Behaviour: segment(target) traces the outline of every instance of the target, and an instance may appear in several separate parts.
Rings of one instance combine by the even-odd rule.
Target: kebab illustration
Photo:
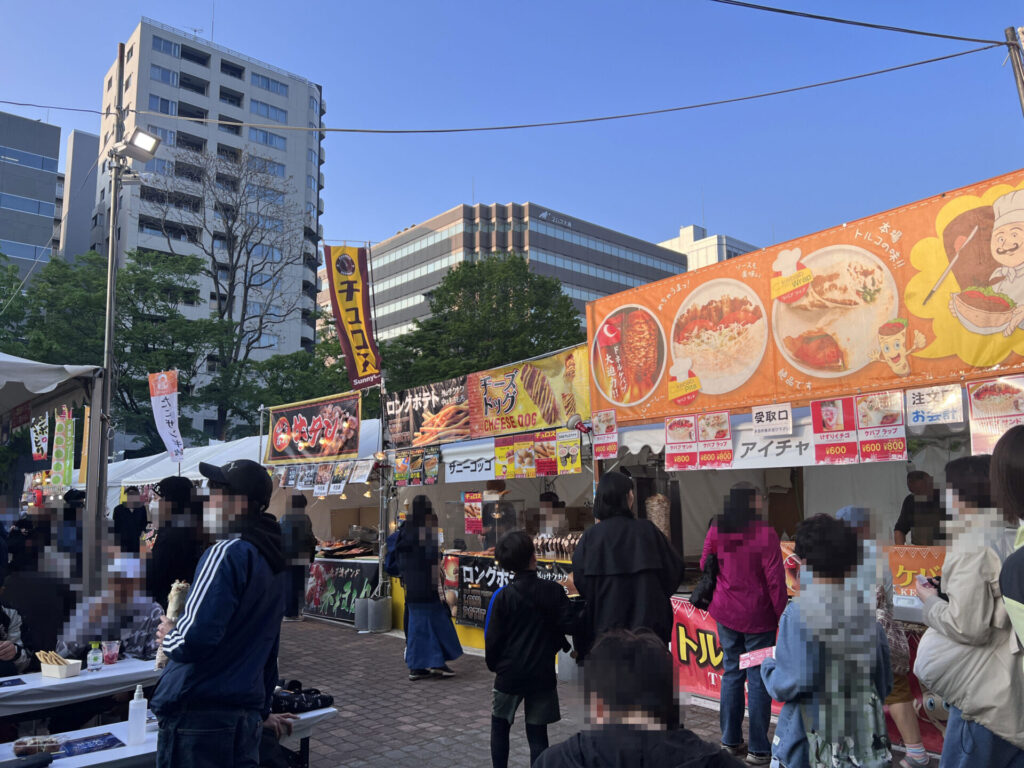
[[[924,334],[919,330],[915,330],[912,336],[912,340],[908,345],[908,321],[904,318],[897,318],[881,325],[877,331],[879,347],[871,355],[872,360],[886,363],[895,375],[902,376],[910,375],[911,369],[909,355],[916,350],[923,349],[926,345]]]
[[[168,598],[168,606],[166,615],[172,625],[176,625],[183,612],[189,591],[190,585],[186,582],[176,580],[172,586]],[[164,668],[169,661],[161,646],[157,651],[155,665],[155,669],[159,670]]]

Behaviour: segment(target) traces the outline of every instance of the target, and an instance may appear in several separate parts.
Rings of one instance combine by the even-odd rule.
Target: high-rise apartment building
[[[690,271],[739,256],[758,249],[758,247],[727,235],[708,235],[706,229],[696,224],[680,227],[678,236],[658,244],[663,247],[686,255]]]
[[[48,261],[52,253],[55,218],[59,221],[56,203],[58,189],[59,127],[19,116],[0,112],[0,251],[16,264],[22,277]]]
[[[272,65],[144,17],[125,44],[123,107],[125,137],[137,127],[162,139],[154,161],[131,163],[140,178],[123,186],[118,209],[118,252],[123,255],[135,249],[176,254],[192,253],[204,258],[209,274],[199,275],[199,303],[181,308],[185,316],[200,317],[225,310],[250,333],[245,317],[260,317],[252,326],[255,342],[251,357],[255,360],[314,346],[314,318],[323,185],[322,117],[326,110],[320,85]],[[106,248],[110,187],[108,154],[115,141],[116,61],[103,78],[100,160],[91,242],[97,249]],[[214,372],[220,361],[209,359],[206,370]],[[234,281],[236,290],[228,292],[224,281]]]
[[[512,252],[525,257],[534,273],[557,278],[583,318],[587,301],[687,271],[686,255],[529,202],[524,204],[460,205],[373,246],[371,262],[378,339],[385,340],[408,333],[414,320],[429,317],[428,294],[456,264],[498,253]]]

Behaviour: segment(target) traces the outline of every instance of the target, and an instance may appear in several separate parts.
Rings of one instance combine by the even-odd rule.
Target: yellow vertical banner
[[[351,386],[357,390],[378,385],[381,380],[381,362],[374,331],[373,317],[371,311],[367,248],[324,246],[325,262],[332,308]]]

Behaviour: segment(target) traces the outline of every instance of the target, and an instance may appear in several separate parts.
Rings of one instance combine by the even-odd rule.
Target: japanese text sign
[[[815,461],[819,464],[835,464],[858,463],[858,436],[856,426],[854,401],[852,397],[834,399],[811,402],[812,427],[815,450]]]
[[[47,411],[32,420],[31,425],[30,432],[33,460],[38,461],[44,460],[48,457],[49,439],[49,412]]]
[[[557,430],[546,430],[534,434],[534,449],[536,465],[536,476],[550,476],[558,474],[558,467],[556,459],[557,447]]]
[[[423,454],[423,484],[428,485],[437,484],[439,475],[441,457],[440,448],[436,446],[424,449]]]
[[[462,498],[463,508],[465,519],[465,534],[478,534],[482,533],[482,492],[462,492]]]
[[[381,360],[375,337],[373,319],[370,308],[370,292],[366,249],[346,246],[324,246],[326,268],[333,312],[351,386],[357,390],[378,385],[381,380]]]
[[[726,410],[712,413],[697,415],[697,436],[698,462],[701,469],[727,469],[732,466],[733,456],[732,435],[730,417]]]
[[[615,410],[604,410],[593,413],[593,459],[615,459],[618,454],[618,435],[616,414]]]
[[[969,383],[967,388],[970,417],[971,449],[973,454],[983,454],[990,453],[1001,436],[1012,427],[1024,423],[1024,376],[1014,376]]]
[[[386,404],[388,427],[392,443],[397,447],[413,447],[450,442],[466,439],[470,434],[470,423],[466,386],[466,377],[462,376],[438,383],[421,386],[395,393],[388,393]]]
[[[864,462],[889,461],[907,461],[907,449],[903,405],[903,394],[899,391],[889,391],[856,396],[856,405],[860,460]]]
[[[581,436],[579,432],[574,430],[559,430],[556,437],[557,469],[557,474],[578,474],[582,473],[581,448]]]
[[[352,392],[270,408],[271,433],[267,445],[264,463],[269,465],[332,461],[357,458],[358,453],[361,401],[359,393]]]
[[[75,425],[74,420],[65,409],[64,413],[56,417],[53,440],[51,485],[70,486],[73,481],[74,447],[75,441]]]
[[[156,426],[172,461],[182,462],[184,453],[184,444],[180,434],[178,422],[178,374],[176,370],[148,374],[149,385],[153,414]]]
[[[446,460],[445,464],[446,482],[479,482],[494,479],[496,475],[495,467],[496,463],[495,454],[493,450],[489,455]]]
[[[789,402],[795,405],[883,390],[921,388],[982,378],[996,365],[1005,376],[1024,372],[1024,286],[1018,276],[1024,267],[1024,248],[1012,253],[999,244],[1024,224],[1024,169],[988,180],[731,259],[592,301],[587,304],[588,351],[591,368],[591,404],[594,411],[615,408],[621,425],[647,423],[674,416]]]
[[[590,416],[589,393],[589,372],[585,346],[581,345],[548,356],[469,375],[467,381],[471,433],[474,437],[491,436],[564,426],[573,415],[587,421]]]
[[[958,384],[912,389],[905,391],[906,419],[908,426],[922,426],[933,424],[959,423],[963,421],[963,404],[962,387]]]
[[[751,417],[754,434],[759,437],[782,436],[791,435],[793,431],[793,420],[791,403],[782,403],[772,405],[756,406],[752,408]]]
[[[495,461],[494,466],[494,478],[501,479],[510,479],[515,477],[515,439],[512,435],[494,438]]]

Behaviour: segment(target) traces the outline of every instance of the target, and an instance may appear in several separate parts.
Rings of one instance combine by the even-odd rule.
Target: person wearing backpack
[[[537,572],[537,561],[532,539],[525,531],[517,530],[505,534],[497,543],[495,553],[500,567],[514,574],[513,581],[496,592],[492,598],[485,625],[485,655],[488,669],[496,674],[493,690],[491,729],[491,755],[494,768],[506,768],[508,764],[510,730],[520,704],[525,703],[525,728],[531,756],[531,766],[548,746],[547,726],[560,720],[555,659],[558,650],[569,650],[565,637],[576,629],[573,607],[563,587],[556,582],[539,579]]]
[[[768,693],[783,704],[772,745],[772,768],[838,768],[843,767],[888,768],[891,759],[882,704],[894,684],[885,632],[876,620],[874,600],[866,600],[855,579],[861,551],[856,532],[845,523],[822,513],[800,522],[795,538],[795,554],[808,567],[811,578],[782,614],[774,656],[763,660],[760,672]]]

